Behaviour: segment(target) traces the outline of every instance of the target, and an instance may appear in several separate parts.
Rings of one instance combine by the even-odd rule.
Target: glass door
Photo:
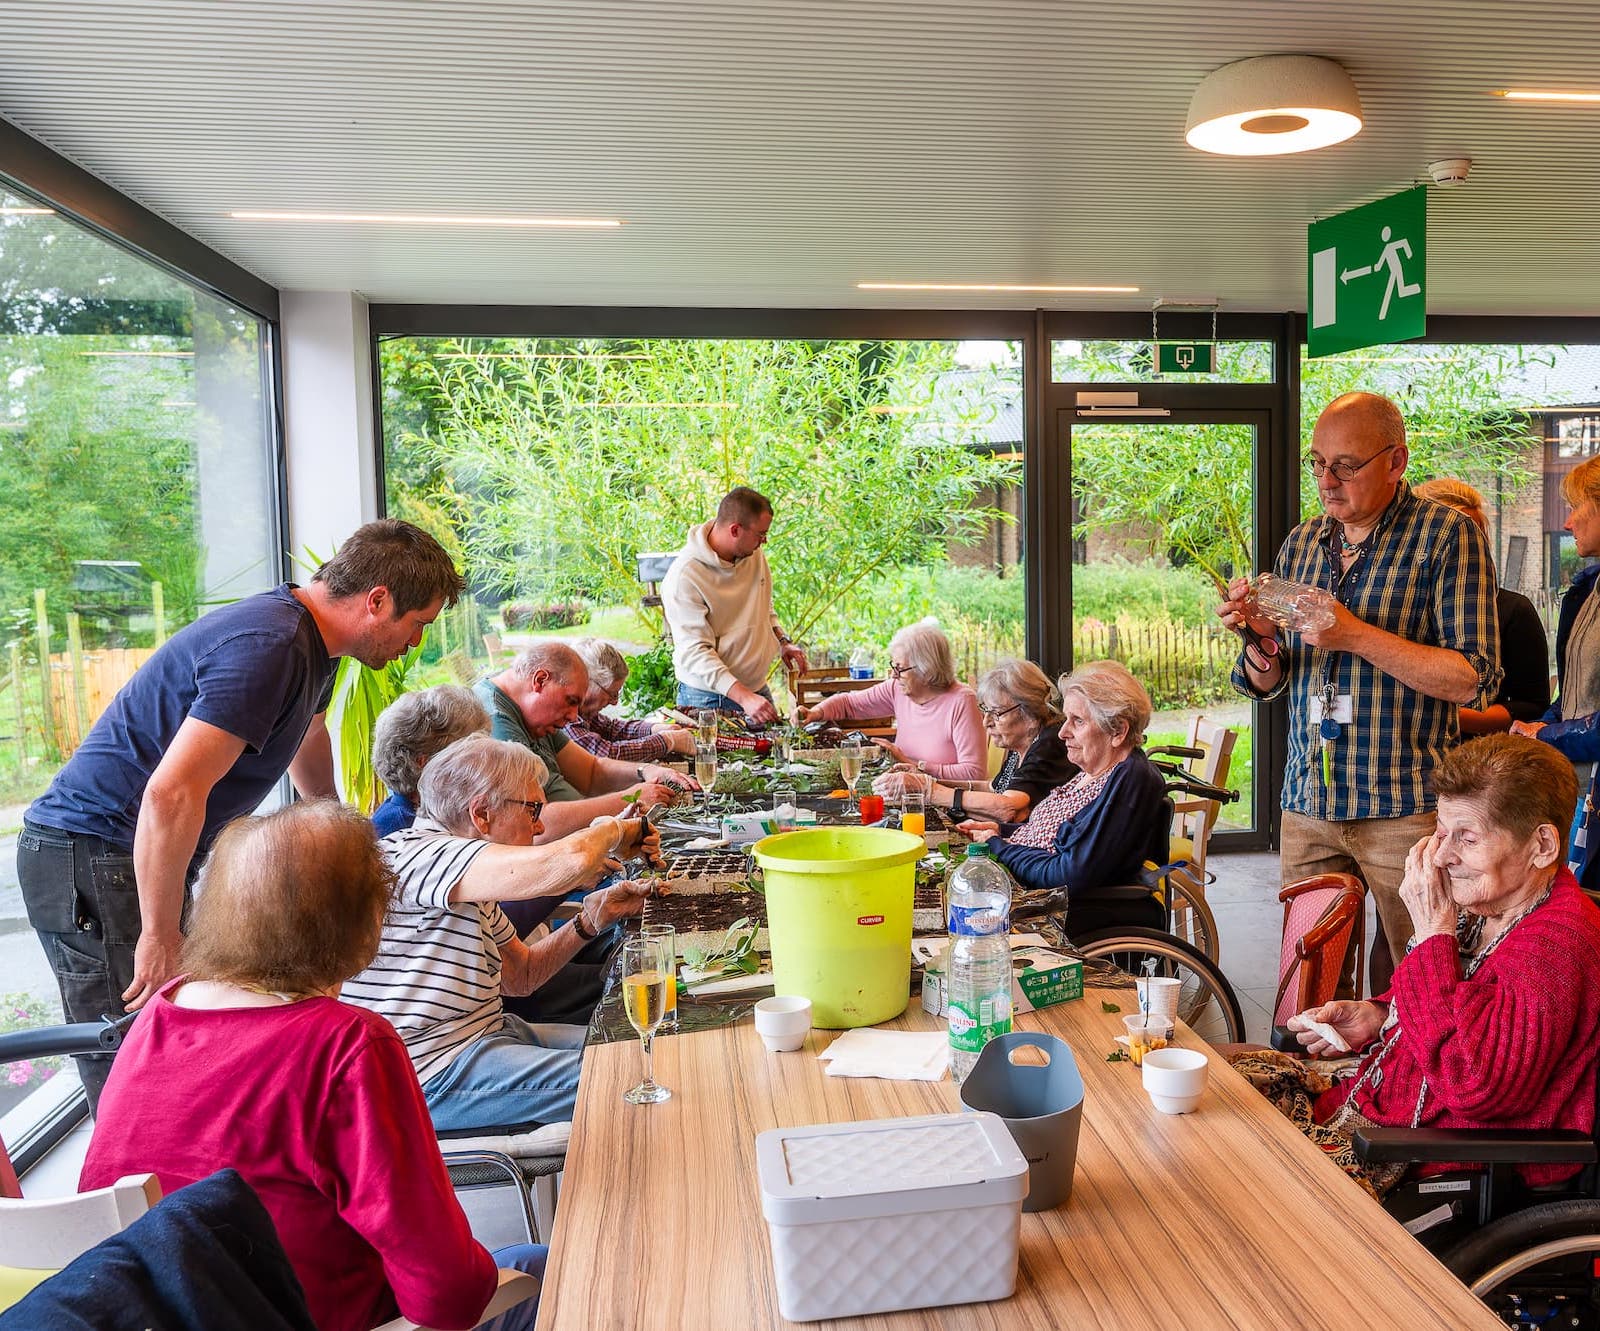
[[[1224,843],[1260,842],[1269,823],[1266,789],[1257,790],[1257,706],[1234,691],[1229,680],[1238,649],[1237,639],[1222,627],[1214,612],[1228,579],[1263,568],[1258,516],[1258,458],[1270,437],[1270,411],[1085,405],[1083,394],[1076,405],[1056,411],[1059,455],[1066,461],[1071,540],[1067,598],[1073,663],[1112,657],[1126,665],[1150,692],[1155,709],[1146,744],[1185,744],[1198,720],[1232,729],[1236,737],[1225,785],[1240,792],[1240,800],[1224,806],[1215,831]]]

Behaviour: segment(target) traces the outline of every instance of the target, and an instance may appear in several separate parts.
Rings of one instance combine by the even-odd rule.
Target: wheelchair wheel
[[[1218,930],[1214,916],[1201,890],[1197,888],[1189,889],[1185,876],[1174,870],[1166,878],[1171,933],[1203,953],[1214,964],[1218,963],[1219,953]]]
[[[1600,1327],[1600,1299],[1595,1269],[1600,1259],[1600,1200],[1580,1199],[1546,1203],[1506,1216],[1484,1227],[1441,1255],[1441,1259],[1507,1326]]]
[[[1170,934],[1154,929],[1122,928],[1096,931],[1071,939],[1072,944],[1085,958],[1109,960],[1131,975],[1142,974],[1145,960],[1155,959],[1157,976],[1180,979],[1179,1016],[1199,1037],[1212,1044],[1241,1043],[1245,1038],[1245,1024],[1239,1002],[1226,976],[1202,951]]]

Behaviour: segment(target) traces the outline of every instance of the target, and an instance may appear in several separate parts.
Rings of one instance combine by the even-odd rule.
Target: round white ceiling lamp
[[[1192,147],[1212,153],[1241,156],[1283,155],[1323,148],[1349,139],[1362,129],[1360,96],[1348,73],[1336,61],[1308,55],[1272,55],[1241,60],[1215,70],[1202,81],[1191,99],[1185,138]]]

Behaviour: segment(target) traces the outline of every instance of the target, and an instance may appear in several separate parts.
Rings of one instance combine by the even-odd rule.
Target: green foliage
[[[1190,627],[1207,627],[1215,623],[1216,591],[1210,579],[1199,569],[1192,566],[1172,567],[1114,559],[1073,567],[1073,608],[1077,620],[1093,619],[1114,624],[1122,616],[1139,621],[1171,622]]]
[[[530,630],[534,631],[555,630],[581,626],[587,623],[591,613],[589,607],[581,602],[549,603],[508,602],[501,606],[502,621],[507,630]]]
[[[663,638],[647,650],[628,657],[629,671],[620,700],[623,711],[631,717],[645,716],[663,707],[672,705],[676,698],[676,679],[673,667],[671,644]]]
[[[42,1001],[25,990],[0,994],[0,1033],[37,1029],[60,1021],[59,1010],[53,1011]],[[0,1074],[4,1085],[21,1090],[48,1079],[61,1069],[65,1059],[58,1057],[13,1060]]]
[[[1244,425],[1162,425],[1098,422],[1073,428],[1074,491],[1079,511],[1073,535],[1080,540],[1098,532],[1124,541],[1144,537],[1151,554],[1198,567],[1219,584],[1235,573],[1256,570],[1252,525],[1253,479],[1253,432]],[[1414,482],[1440,475],[1459,475],[1489,489],[1497,477],[1513,492],[1532,478],[1523,456],[1532,444],[1527,419],[1507,397],[1506,385],[1532,364],[1549,364],[1557,349],[1513,346],[1382,347],[1302,363],[1300,452],[1306,451],[1320,409],[1340,394],[1360,389],[1392,397],[1405,412],[1411,456],[1408,476]],[[1116,357],[1116,344],[1085,343],[1075,364],[1085,379],[1106,379],[1128,370]],[[1312,513],[1319,507],[1311,477],[1301,477],[1302,511]]]
[[[954,366],[950,345],[926,342],[410,340],[387,342],[381,350],[386,398],[402,409],[386,429],[391,490],[416,497],[455,523],[475,581],[504,593],[628,606],[639,599],[634,556],[643,551],[678,549],[691,525],[706,520],[723,492],[750,483],[773,499],[777,515],[770,546],[778,613],[797,637],[872,578],[890,569],[943,561],[946,541],[973,541],[999,513],[973,503],[983,488],[1016,483],[1017,466],[964,446],[990,406],[977,393],[955,402],[933,402],[942,374]]]
[[[339,798],[369,815],[388,794],[372,768],[372,743],[376,720],[381,712],[407,690],[407,677],[423,652],[421,644],[381,669],[373,670],[351,656],[341,657],[326,720],[333,742]]]

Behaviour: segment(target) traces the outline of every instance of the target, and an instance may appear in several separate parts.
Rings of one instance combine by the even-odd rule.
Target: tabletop
[[[1167,1116],[1154,1111],[1131,1063],[1106,1063],[1121,1017],[1102,1010],[1102,1000],[1127,996],[1089,988],[1084,998],[1018,1017],[1018,1029],[1050,1031],[1071,1045],[1087,1086],[1074,1189],[1065,1207],[1023,1216],[1017,1292],[1007,1300],[812,1324],[889,1331],[918,1328],[1249,1328],[1390,1326],[1488,1329],[1501,1325],[1467,1290],[1214,1053],[1207,1097],[1191,1115]],[[755,1134],[772,1127],[958,1111],[955,1084],[826,1077],[816,1056],[837,1034],[814,1029],[800,1053],[768,1054],[748,1019],[723,1028],[656,1038],[655,1075],[674,1095],[662,1105],[631,1107],[620,1096],[643,1072],[638,1042],[588,1047],[539,1317],[540,1331],[666,1325],[706,1331],[781,1326],[755,1163]],[[915,1006],[889,1026],[930,1030],[942,1024]]]

